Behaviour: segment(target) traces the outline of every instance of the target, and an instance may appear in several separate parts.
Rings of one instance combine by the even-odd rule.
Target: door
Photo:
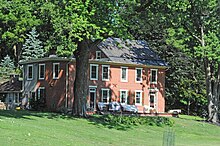
[[[93,111],[96,110],[96,88],[91,87],[90,89],[89,87],[89,109]]]
[[[156,102],[156,92],[150,92],[150,107],[156,109],[156,105],[157,107]]]

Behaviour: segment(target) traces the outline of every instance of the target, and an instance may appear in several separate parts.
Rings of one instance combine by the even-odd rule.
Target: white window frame
[[[90,80],[98,80],[98,69],[99,65],[97,64],[90,64]],[[96,78],[92,78],[92,67],[95,66],[96,68]]]
[[[103,102],[103,91],[107,91],[107,102],[105,103],[109,103],[110,96],[109,93],[110,89],[106,88],[102,88],[101,91],[101,102]]]
[[[128,94],[128,90],[124,89],[120,89],[120,103],[122,103],[127,104]],[[125,102],[122,102],[122,92],[125,92]]]
[[[96,60],[101,59],[101,51],[96,51],[96,59],[98,59]]]
[[[158,69],[151,69],[150,72],[150,83],[153,84],[157,84],[158,76]],[[152,81],[152,72],[155,71],[156,73],[155,81]]]
[[[110,77],[110,65],[102,65],[102,80],[105,81],[109,81]],[[108,76],[106,80],[103,76],[104,71],[104,67],[107,67],[108,69]]]
[[[128,67],[121,67],[121,78],[121,82],[128,82]],[[126,69],[126,79],[123,79],[122,76],[123,71],[122,70],[125,69]]]
[[[29,65],[27,65],[27,80],[33,80],[33,64]],[[29,77],[30,68],[31,66],[32,70],[31,78]]]
[[[39,64],[39,80],[44,80],[45,78],[45,64]],[[43,66],[43,71],[44,75],[43,73],[43,78],[41,78],[41,66]]]
[[[43,97],[40,97],[40,90],[45,90],[45,87],[39,87],[37,91],[37,100],[39,100]],[[45,96],[44,98],[46,98]]]
[[[136,68],[135,71],[135,81],[138,83],[142,82],[143,69],[144,68]],[[137,77],[138,73],[136,72],[139,70],[141,70],[141,76],[140,81],[137,81]]]
[[[60,65],[60,63],[53,63],[53,79],[59,79]],[[55,73],[55,65],[58,65],[58,76],[56,78]]]
[[[142,105],[142,95],[143,91],[141,90],[135,90],[135,101],[135,105]],[[137,92],[140,92],[140,103],[138,103],[136,102],[137,100],[136,101]]]

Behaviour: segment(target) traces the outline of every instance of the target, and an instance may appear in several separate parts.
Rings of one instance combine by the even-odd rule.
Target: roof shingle
[[[122,40],[118,38],[109,38],[101,42],[98,46],[106,55],[111,60],[109,61],[121,63],[136,64],[148,65],[159,66],[167,66],[167,63],[158,56],[155,52],[150,49],[146,41],[138,40]]]

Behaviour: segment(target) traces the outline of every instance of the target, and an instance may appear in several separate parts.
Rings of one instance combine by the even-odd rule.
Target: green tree
[[[42,45],[41,45],[42,43],[43,42],[38,39],[39,34],[37,34],[37,32],[35,28],[35,27],[29,32],[30,33],[26,35],[29,37],[25,40],[25,43],[22,48],[22,52],[21,59],[24,60],[29,60],[38,58],[42,58],[43,57],[45,53]]]
[[[1,78],[8,78],[9,76],[9,74],[15,73],[15,68],[14,63],[9,56],[8,54],[7,56],[3,57],[5,58],[1,60],[0,66]]]
[[[5,0],[0,0],[0,41],[1,39],[0,46],[0,53],[2,58],[7,54],[8,54],[14,58],[15,63],[17,63],[20,59],[21,49],[26,37],[25,35],[28,31],[29,30],[35,26],[41,24],[41,20],[36,18],[37,11],[35,11],[35,3],[34,1],[26,0],[15,0],[11,1]]]
[[[220,80],[220,54],[219,47],[220,49],[219,26],[219,2],[216,0],[210,0],[196,1],[192,0],[180,1],[172,0],[174,1],[169,1],[165,4],[169,13],[168,18],[173,26],[168,30],[169,38],[167,39],[167,43],[183,50],[193,57],[199,57],[202,59],[204,66],[204,70],[206,87],[206,91],[208,102],[208,121],[215,122],[219,122],[219,110]]]

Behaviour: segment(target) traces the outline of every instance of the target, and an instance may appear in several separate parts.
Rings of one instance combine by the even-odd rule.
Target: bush
[[[173,126],[174,122],[170,119],[166,117],[145,117],[133,116],[117,115],[103,115],[102,117],[105,123],[111,125],[121,125],[132,126],[143,125],[158,126],[162,127],[163,126]]]

